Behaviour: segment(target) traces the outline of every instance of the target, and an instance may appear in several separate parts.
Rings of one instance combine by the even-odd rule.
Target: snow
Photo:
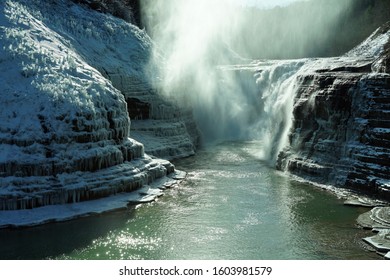
[[[0,8],[5,11],[0,18],[1,30],[0,37],[2,44],[0,52],[0,64],[2,91],[2,103],[6,105],[1,112],[1,135],[16,132],[15,137],[33,141],[49,137],[41,130],[41,121],[37,118],[38,113],[50,121],[51,129],[69,135],[69,126],[62,120],[56,120],[65,112],[69,121],[78,117],[78,112],[82,111],[97,116],[106,114],[105,108],[125,107],[125,103],[123,97],[106,78],[101,75],[95,66],[110,71],[121,66],[119,71],[145,80],[143,65],[147,63],[151,42],[145,32],[130,24],[106,15],[87,10],[69,1],[53,1],[49,4],[37,0],[25,1],[2,1]],[[15,113],[23,110],[23,115]],[[64,97],[64,92],[71,93]]]
[[[148,63],[152,42],[145,32],[134,26],[111,16],[87,9],[68,0],[41,1],[37,0],[0,1],[0,71],[1,103],[0,118],[0,210],[0,224],[34,224],[52,220],[62,220],[92,212],[100,212],[126,205],[130,195],[112,195],[137,189],[173,171],[174,167],[169,162],[155,159],[144,154],[144,148],[142,144],[130,138],[130,121],[124,96],[116,87],[116,81],[125,87],[134,80],[145,85],[146,75],[144,65]],[[115,72],[119,78],[113,82],[108,79]],[[128,81],[122,78],[127,75]],[[94,201],[81,202],[90,199]],[[12,209],[27,209],[18,211]]]
[[[5,211],[0,211],[0,228],[11,227],[16,227],[35,226],[51,222],[61,222],[76,218],[99,214],[122,209],[126,209],[130,205],[151,202],[155,201],[159,196],[163,195],[162,191],[160,190],[161,186],[168,184],[172,186],[176,184],[175,173],[168,177],[162,178],[136,191],[129,193],[122,193],[97,200],[93,200],[80,203],[75,203],[60,205],[51,205],[27,210]],[[178,174],[182,174],[181,170]]]
[[[23,142],[27,145],[52,139],[54,130],[57,138],[66,138],[75,134],[67,122],[79,121],[81,126],[91,125],[101,129],[107,126],[100,118],[107,114],[107,108],[119,108],[123,110],[126,106],[123,96],[96,70],[88,65],[57,32],[48,28],[43,21],[28,10],[19,2],[8,1],[3,3],[1,8],[5,10],[4,16],[9,18],[1,18],[1,26],[8,26],[1,29],[0,37],[3,46],[0,50],[0,55],[2,59],[0,64],[2,91],[1,99],[3,106],[0,113],[2,138],[11,138],[13,142]],[[23,151],[14,150],[13,156],[20,159],[24,156]],[[89,116],[90,120],[80,118],[80,112],[87,117]],[[47,120],[48,124],[42,124]],[[6,158],[2,157],[3,163]],[[42,129],[43,125],[47,129]]]
[[[385,44],[389,41],[390,35],[390,30],[385,33],[381,33],[381,28],[378,28],[371,36],[364,41],[358,46],[347,53],[346,56],[353,57],[376,57],[380,56],[383,51],[383,48]]]

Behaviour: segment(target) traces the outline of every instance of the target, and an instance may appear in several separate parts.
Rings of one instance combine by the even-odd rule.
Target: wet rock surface
[[[389,69],[390,45],[390,27],[388,23],[378,30],[363,43],[342,57],[313,60],[305,72],[299,73],[293,111],[293,121],[286,148],[279,153],[277,167],[303,179],[320,184],[327,184],[351,190],[355,195],[348,195],[344,205],[374,208],[370,211],[359,216],[356,223],[363,228],[372,230],[376,235],[362,239],[388,260],[390,252],[390,209],[385,201],[390,201],[390,73]]]
[[[387,259],[389,259],[390,249],[390,207],[375,207],[370,211],[360,215],[357,220],[358,225],[365,229],[369,229],[376,233],[376,235],[370,236],[363,239],[366,243],[373,247],[378,253],[382,255]]]
[[[336,186],[349,188],[355,191],[383,199],[390,200],[390,77],[387,65],[388,61],[389,29],[381,28],[364,43],[343,57],[335,58],[321,59],[314,63],[309,72],[300,75],[298,79],[298,87],[293,110],[293,123],[289,138],[289,146],[279,154],[278,163],[278,168],[307,179],[312,182],[331,184]]]

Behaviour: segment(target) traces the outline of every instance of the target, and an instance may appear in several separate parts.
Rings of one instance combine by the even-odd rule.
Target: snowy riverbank
[[[185,178],[185,172],[180,171],[176,171],[165,177],[156,180],[150,184],[144,186],[140,189],[129,193],[121,193],[103,198],[99,199],[76,203],[57,205],[52,205],[31,209],[8,211],[0,211],[0,228],[11,228],[35,226],[53,222],[61,222],[74,219],[123,209],[127,209],[130,205],[153,202],[159,197],[163,195],[163,190],[177,186],[181,180]]]

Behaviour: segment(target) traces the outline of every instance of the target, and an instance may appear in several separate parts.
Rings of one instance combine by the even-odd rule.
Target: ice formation
[[[132,25],[110,16],[91,11],[66,0],[58,0],[47,2],[35,0],[0,1],[0,66],[1,102],[0,121],[0,211],[35,208],[42,206],[91,200],[134,190],[172,172],[175,168],[167,161],[154,159],[144,153],[144,145],[130,137],[130,121],[126,99],[129,92],[135,93],[146,84],[143,65],[147,60],[151,42],[145,32]],[[181,140],[188,144],[184,154],[192,154],[194,148],[187,131]],[[157,106],[157,101],[151,106]]]

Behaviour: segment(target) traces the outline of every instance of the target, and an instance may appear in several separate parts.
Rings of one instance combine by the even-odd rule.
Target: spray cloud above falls
[[[343,14],[350,4],[351,0],[335,1],[312,0],[313,5],[307,5],[307,1],[296,1],[287,9],[277,7],[266,10],[260,9],[254,5],[242,5],[234,1],[178,0],[142,1],[143,19],[148,32],[156,43],[156,50],[152,64],[161,66],[153,78],[157,77],[156,86],[163,95],[176,98],[184,106],[191,106],[205,142],[229,140],[258,140],[268,144],[262,154],[266,159],[274,159],[286,140],[291,121],[296,75],[307,61],[304,57],[313,55],[317,45],[323,44],[334,30],[333,25]],[[274,59],[290,59],[283,61]]]

